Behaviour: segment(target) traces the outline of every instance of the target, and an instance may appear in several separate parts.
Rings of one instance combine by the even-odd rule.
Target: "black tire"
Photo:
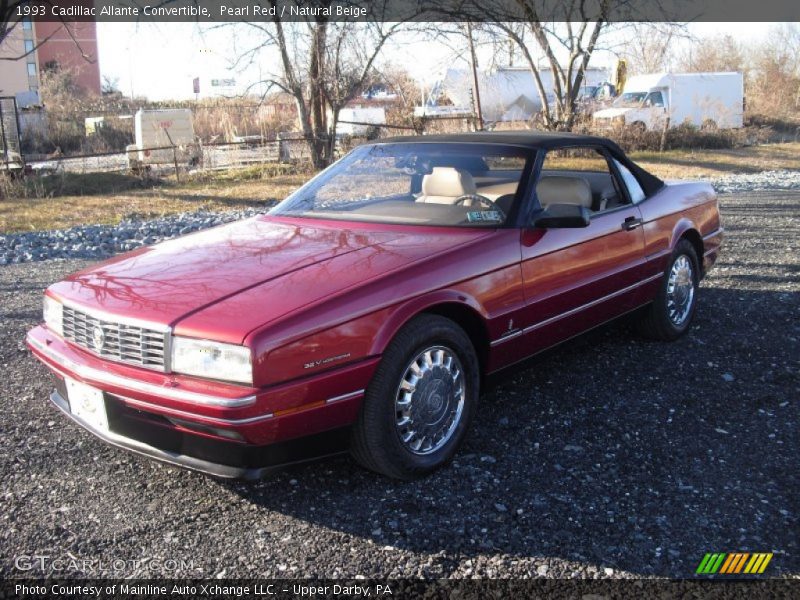
[[[700,271],[698,258],[694,247],[688,240],[684,239],[678,242],[666,267],[656,298],[645,310],[638,324],[640,332],[646,337],[657,340],[672,341],[680,337],[688,330],[696,312]],[[668,289],[670,274],[675,264],[684,256],[691,265],[691,273],[693,292],[687,314],[680,322],[676,322],[670,316]]]
[[[479,392],[479,364],[473,344],[464,331],[455,322],[437,315],[423,314],[416,317],[401,328],[387,348],[367,389],[362,407],[353,429],[351,441],[351,454],[357,462],[366,468],[389,477],[404,480],[413,480],[429,474],[451,460],[465,436],[477,403]],[[452,431],[441,447],[426,454],[416,454],[404,443],[398,430],[396,401],[400,385],[416,356],[432,347],[446,348],[455,354],[463,370],[463,402],[459,418],[452,418]]]

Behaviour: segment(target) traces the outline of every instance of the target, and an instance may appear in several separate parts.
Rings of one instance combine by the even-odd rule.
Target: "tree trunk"
[[[322,75],[325,71],[325,54],[327,30],[327,20],[323,18],[317,20],[313,33],[309,69],[309,99],[311,118],[311,126],[313,138],[310,142],[312,149],[312,161],[317,169],[324,167],[326,163],[327,131],[325,115],[325,103],[323,89]]]
[[[341,106],[336,105],[331,107],[331,114],[330,127],[328,137],[328,143],[327,155],[330,164],[335,160],[336,138],[336,131],[338,123]]]

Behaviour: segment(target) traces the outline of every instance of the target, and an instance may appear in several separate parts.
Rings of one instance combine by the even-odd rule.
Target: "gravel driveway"
[[[649,343],[634,337],[627,322],[614,323],[541,356],[525,370],[504,377],[484,394],[471,436],[452,466],[419,483],[397,483],[361,470],[346,457],[292,469],[257,483],[224,483],[114,450],[72,425],[48,405],[48,374],[23,347],[24,332],[40,319],[40,292],[45,286],[86,263],[78,261],[49,261],[0,267],[0,352],[3,410],[0,414],[0,476],[3,480],[0,543],[0,568],[3,575],[25,575],[14,568],[15,557],[33,555],[103,561],[103,575],[127,576],[402,577],[534,576],[577,577],[691,576],[705,552],[775,551],[768,574],[800,576],[800,469],[800,377],[800,191],[724,196],[723,209],[728,236],[721,262],[704,283],[696,323],[690,334],[674,344]]]

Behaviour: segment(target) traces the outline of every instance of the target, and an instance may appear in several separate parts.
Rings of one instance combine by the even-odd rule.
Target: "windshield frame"
[[[540,151],[535,147],[521,144],[480,141],[429,141],[414,139],[407,141],[375,142],[358,146],[325,169],[321,171],[269,211],[267,215],[273,217],[330,221],[335,222],[385,225],[409,227],[436,227],[452,229],[463,229],[486,230],[518,227],[518,218],[522,211],[522,205],[529,194],[531,176]],[[287,210],[288,206],[309,192],[314,193],[330,180],[329,173],[344,161],[362,156],[377,148],[400,148],[407,147],[410,154],[414,148],[423,148],[434,156],[446,156],[448,149],[468,149],[470,154],[477,156],[501,156],[505,153],[511,156],[522,157],[525,161],[511,206],[504,222],[493,227],[479,224],[415,223],[367,218],[359,219],[357,214],[348,219],[337,216],[327,217],[316,212],[312,214],[304,214]]]

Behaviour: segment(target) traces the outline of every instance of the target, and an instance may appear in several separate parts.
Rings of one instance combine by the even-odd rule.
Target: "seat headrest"
[[[565,176],[542,176],[536,187],[536,191],[540,204],[544,208],[551,204],[570,204],[583,206],[592,209],[592,192],[588,183],[584,178]]]
[[[462,170],[450,167],[434,167],[431,173],[424,176],[422,182],[422,193],[426,196],[442,196],[455,198],[469,194],[475,194],[477,190],[475,183],[470,173]]]

